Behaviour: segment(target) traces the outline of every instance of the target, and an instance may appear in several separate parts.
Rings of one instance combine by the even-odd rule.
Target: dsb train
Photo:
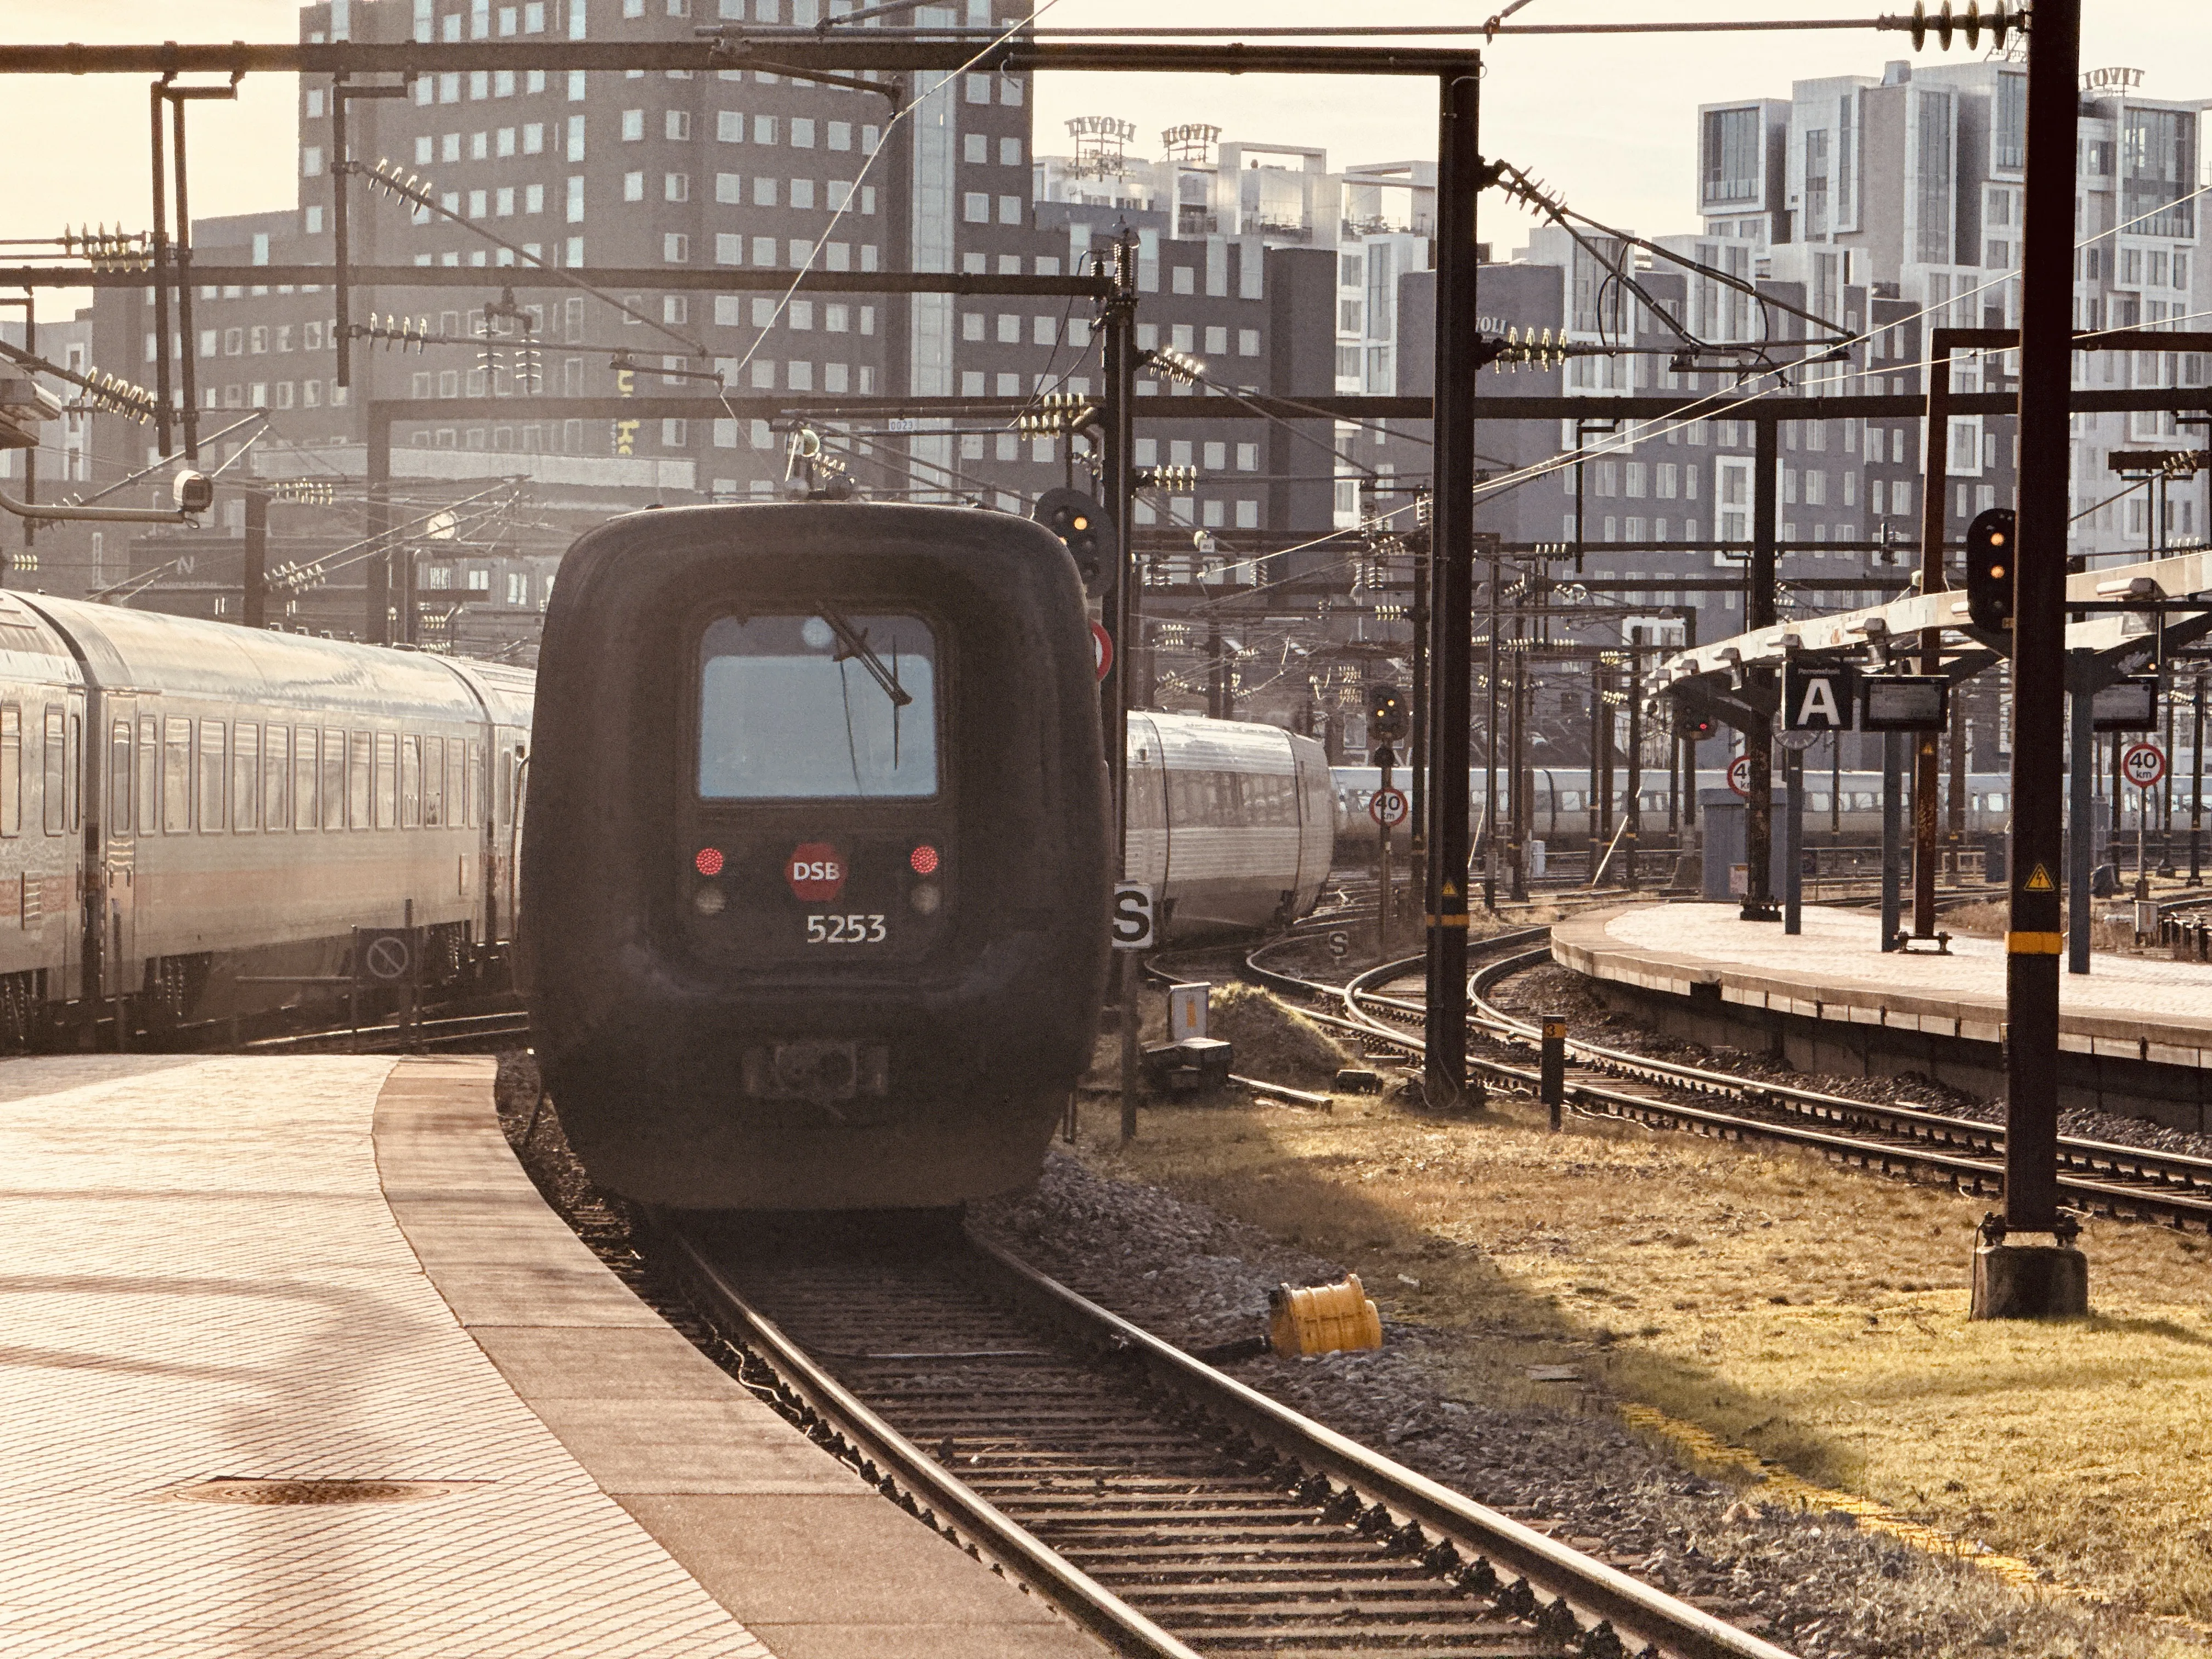
[[[353,927],[416,926],[432,983],[496,972],[514,924],[514,846],[532,716],[532,676],[499,666],[9,592],[0,595],[0,1046],[43,1048],[160,1042],[197,1024],[275,1011],[317,994],[313,981],[348,972]]]
[[[1285,923],[1311,910],[1329,873],[1336,836],[1325,749],[1316,740],[1261,723],[1231,722],[1170,714],[1133,713],[1129,718],[1127,870],[1129,879],[1152,884],[1158,894],[1158,922],[1167,940],[1177,941]]]
[[[1058,538],[1029,520],[964,509],[854,501],[677,508],[633,514],[591,530],[568,552],[546,616],[523,858],[524,963],[542,1071],[572,1144],[597,1182],[634,1199],[684,1207],[785,1209],[941,1206],[1026,1183],[1089,1057],[1104,983],[1114,854],[1089,628],[1077,571]]]

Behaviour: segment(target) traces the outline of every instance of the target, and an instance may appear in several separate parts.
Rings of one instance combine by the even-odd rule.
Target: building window
[[[687,264],[689,258],[689,235],[671,233],[664,235],[664,262],[672,264]]]
[[[1701,138],[1702,199],[1705,204],[1747,200],[1755,195],[1759,170],[1759,111],[1757,107],[1706,112],[1703,118]]]
[[[690,142],[691,118],[688,111],[671,110],[665,112],[665,137],[672,142]]]
[[[991,217],[991,201],[988,193],[969,192],[963,195],[963,221],[969,223],[988,224]],[[970,76],[971,80],[981,78]]]
[[[690,199],[690,182],[689,174],[678,173],[668,173],[664,177],[664,199],[672,203],[686,203]]]
[[[624,142],[642,141],[644,128],[644,112],[641,108],[623,111],[621,135]]]

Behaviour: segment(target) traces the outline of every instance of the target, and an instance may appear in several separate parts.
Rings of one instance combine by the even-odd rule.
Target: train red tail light
[[[695,866],[700,875],[711,878],[719,874],[725,866],[725,854],[717,848],[709,847],[699,850],[695,860]]]
[[[909,862],[911,868],[918,874],[926,876],[933,873],[938,868],[940,861],[938,851],[933,846],[924,844],[915,848],[910,854]]]

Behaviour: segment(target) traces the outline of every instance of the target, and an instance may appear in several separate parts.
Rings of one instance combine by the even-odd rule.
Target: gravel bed
[[[1607,1008],[1583,976],[1554,964],[1511,976],[1498,988],[1492,1000],[1499,1008],[1533,1018],[1545,1013],[1565,1013],[1574,1038],[1644,1057],[1666,1060],[1752,1079],[1804,1087],[1872,1104],[1912,1107],[1984,1122],[2002,1123],[2004,1103],[1964,1092],[1916,1073],[1863,1078],[1801,1072],[1778,1058],[1723,1046],[1711,1048],[1658,1031],[1632,1014]],[[2062,1109],[2059,1132],[2071,1137],[2212,1159],[2212,1135],[2174,1128],[2148,1120],[2088,1109]]]
[[[1266,1358],[1225,1367],[1243,1382],[1489,1506],[1563,1526],[1562,1537],[1603,1540],[1607,1558],[1672,1594],[1706,1604],[1810,1659],[1870,1659],[1895,1655],[2094,1655],[2117,1633],[2114,1614],[2021,1595],[1970,1565],[1926,1556],[1860,1529],[1848,1515],[1815,1515],[1746,1499],[1732,1488],[1699,1476],[1595,1408],[1501,1407],[1448,1396],[1444,1387],[1455,1347],[1482,1338],[1387,1319],[1384,1351],[1289,1364]],[[1032,1193],[970,1209],[974,1223],[1045,1272],[1178,1345],[1199,1348],[1264,1329],[1267,1293],[1276,1284],[1333,1281],[1344,1269],[1154,1187],[1105,1178],[1056,1150]]]
[[[1964,1564],[1927,1558],[1860,1531],[1848,1516],[1814,1516],[1750,1501],[1688,1469],[1598,1411],[1493,1407],[1449,1397],[1444,1386],[1456,1345],[1481,1338],[1387,1319],[1384,1351],[1286,1365],[1267,1358],[1227,1367],[1243,1381],[1486,1504],[1536,1521],[1555,1522],[1583,1547],[1601,1538],[1607,1559],[1675,1595],[1700,1601],[1809,1659],[1870,1659],[1887,1655],[2046,1659],[2150,1650],[2133,1639],[2114,1644],[2112,1615],[2023,1597]],[[1043,1270],[1180,1346],[1199,1347],[1248,1335],[1263,1325],[1268,1292],[1277,1283],[1322,1283],[1342,1276],[1339,1267],[1153,1187],[1103,1178],[1055,1151],[1034,1190],[970,1209],[975,1223]],[[714,1337],[676,1285],[641,1254],[627,1205],[595,1190],[568,1146],[553,1108],[538,1109],[535,1062],[520,1052],[501,1054],[496,1095],[503,1129],[543,1196],[638,1296],[742,1381],[740,1357]]]

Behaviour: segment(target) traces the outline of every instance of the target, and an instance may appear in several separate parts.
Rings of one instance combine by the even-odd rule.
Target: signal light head
[[[933,845],[925,844],[915,847],[910,854],[909,861],[910,866],[917,874],[927,876],[935,872],[939,865],[939,854]]]
[[[700,875],[706,877],[715,877],[724,869],[725,855],[719,848],[708,847],[700,850],[695,859],[695,866]]]

